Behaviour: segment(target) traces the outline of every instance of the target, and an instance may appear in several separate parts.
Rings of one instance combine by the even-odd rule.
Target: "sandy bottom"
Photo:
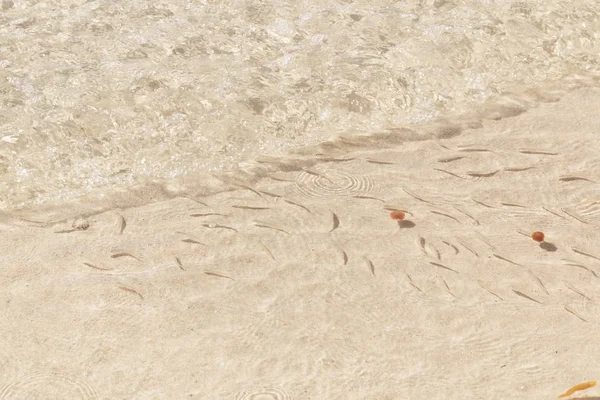
[[[491,121],[451,139],[406,143],[383,150],[354,152],[303,171],[280,172],[247,188],[240,187],[205,197],[180,197],[132,208],[110,210],[81,219],[48,224],[49,214],[33,210],[0,218],[0,298],[2,321],[0,328],[0,399],[442,399],[553,399],[577,383],[599,379],[600,263],[600,89],[583,89],[515,117]],[[399,224],[388,215],[392,209],[407,211],[407,219]],[[527,236],[541,230],[548,240],[540,245]],[[595,387],[573,396],[600,396],[600,389]]]

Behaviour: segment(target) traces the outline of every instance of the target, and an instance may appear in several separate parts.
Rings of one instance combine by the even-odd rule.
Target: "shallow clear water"
[[[596,1],[402,1],[278,1],[166,1],[154,3],[131,1],[1,1],[0,15],[0,210],[83,195],[95,188],[126,186],[156,178],[165,179],[230,169],[261,154],[284,154],[291,148],[303,148],[349,133],[365,134],[464,113],[517,87],[542,93],[550,84],[555,88],[577,76],[591,76],[600,63],[600,3]]]

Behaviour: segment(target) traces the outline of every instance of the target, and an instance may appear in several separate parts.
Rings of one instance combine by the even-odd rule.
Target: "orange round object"
[[[545,237],[544,233],[542,232],[534,232],[531,236],[533,239],[534,240],[538,242],[543,242]]]
[[[390,216],[393,221],[394,220],[400,221],[404,220],[405,217],[405,213],[401,211],[394,211],[390,213]]]

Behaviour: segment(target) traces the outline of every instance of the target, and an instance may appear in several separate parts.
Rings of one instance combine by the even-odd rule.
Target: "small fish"
[[[366,263],[370,270],[373,276],[374,274],[375,276],[375,268],[373,264],[369,259],[365,258]]]
[[[574,386],[568,390],[564,393],[558,396],[558,398],[562,398],[567,397],[578,391],[586,390],[587,389],[595,386],[596,385],[596,381],[590,381],[588,382],[582,383]]]
[[[458,160],[465,158],[464,156],[454,156],[450,157],[442,158],[438,159],[438,162],[442,163],[446,163]]]
[[[572,246],[572,251],[581,255],[583,255],[597,260],[600,261],[600,258],[589,253],[587,253],[577,248],[573,248]]]
[[[182,265],[182,263],[178,257],[175,257],[175,259],[178,265],[181,270],[185,270]]]
[[[411,277],[408,273],[405,272],[405,274],[407,277],[409,281],[409,284],[420,292],[422,292],[422,291],[413,281]]]
[[[83,262],[83,264],[91,268],[99,270],[106,271],[111,270],[111,268],[104,268],[98,267],[92,264]]]
[[[568,209],[562,208],[560,209],[566,214],[577,220],[582,223],[587,224],[589,224],[589,222],[584,220],[582,217],[578,216],[576,212]]]
[[[196,217],[213,216],[226,216],[226,215],[218,213],[214,213],[210,212],[212,213],[204,213],[190,214],[191,217]]]
[[[566,218],[561,215],[545,207],[542,207],[544,210],[554,215],[564,219],[564,218]]]
[[[331,230],[329,231],[331,232],[338,228],[340,224],[340,222],[338,216],[334,213],[332,211],[333,225],[333,226]]]
[[[121,215],[119,213],[119,234],[122,234],[125,229],[127,225],[125,218]]]
[[[116,253],[111,255],[111,258],[129,257],[133,258],[139,261],[140,261],[138,258],[129,253],[123,252],[119,253]]]
[[[459,212],[465,215],[473,220],[478,225],[480,225],[480,222],[471,215],[466,212],[458,207],[456,206],[453,207]]]
[[[455,255],[459,253],[459,249],[455,246],[452,244],[446,241],[443,241],[443,243],[453,248],[455,252]]]
[[[477,281],[480,287],[489,293],[501,300],[505,300],[504,299],[486,287],[481,281]]]
[[[592,301],[593,300],[586,295],[580,290],[579,290],[572,286],[566,283],[565,282],[565,286],[569,289],[577,294],[578,294],[584,298],[590,301]]]
[[[517,290],[513,289],[512,290],[513,292],[519,296],[530,300],[535,302],[539,304],[544,304],[539,301]]]
[[[231,230],[235,232],[238,232],[238,230],[232,227],[211,223],[204,223],[206,224],[202,224],[202,226],[213,229],[218,229],[216,228],[225,229]]]
[[[385,201],[381,199],[375,197],[367,196],[351,196],[354,198],[359,199],[363,199],[374,200],[379,201],[385,203]]]
[[[461,245],[471,252],[472,253],[477,257],[479,257],[478,253],[474,250],[465,244],[462,240],[457,238],[456,241]]]
[[[485,207],[490,208],[497,208],[495,207],[494,207],[483,202],[474,198],[471,198],[474,202]]]
[[[182,242],[194,244],[198,244],[206,246],[206,245],[198,241],[191,239],[183,239]]]
[[[429,212],[436,214],[441,215],[454,220],[455,221],[459,223],[461,223],[458,219],[448,214],[442,212],[434,211],[436,210],[432,210]]]
[[[144,299],[144,297],[137,291],[133,289],[122,286],[119,286],[119,289],[132,293],[138,295],[143,301]]]
[[[491,150],[484,148],[461,148],[463,149],[458,149],[458,151],[465,152],[492,152]]]
[[[520,204],[514,203],[510,203],[502,202],[501,204],[505,206],[513,207],[526,208],[528,208],[525,206]]]
[[[564,307],[566,311],[572,314],[581,320],[585,322],[589,322],[585,319],[579,314],[574,310],[568,306],[566,306]]]
[[[449,287],[449,286],[445,280],[443,278],[439,277],[443,283],[445,287],[449,294],[450,294],[454,297],[456,298],[456,297],[452,292]]]
[[[575,261],[570,260],[566,259],[562,259],[563,262],[564,260],[564,265],[576,267],[581,268],[586,270],[596,277],[598,278],[599,276],[590,268],[586,266]]]
[[[262,190],[260,192],[271,197],[274,197],[276,200],[282,197],[284,197],[275,193],[269,192]]]
[[[233,205],[230,207],[239,209],[258,210],[267,210],[271,208],[269,207],[259,207],[249,206],[237,205]]]
[[[272,253],[263,242],[259,240],[259,242],[270,257],[274,260],[275,260],[275,258],[273,254]]]
[[[288,199],[285,199],[283,200],[287,203],[301,208],[312,214],[312,211],[306,207],[296,202],[292,201]]]
[[[414,194],[403,188],[402,190],[410,196],[416,199],[429,204],[434,204]]]
[[[392,165],[396,164],[396,163],[384,161],[380,161],[371,159],[365,159],[366,162],[374,164],[387,165]]]
[[[521,148],[523,149],[519,149],[519,152],[525,154],[529,154],[548,155],[558,155],[558,153],[543,150],[533,149]]]
[[[504,168],[504,171],[511,172],[520,172],[535,168],[532,166],[528,166],[530,167],[510,167]]]
[[[442,172],[450,175],[461,179],[466,179],[456,174],[449,171],[447,171],[443,169],[437,168],[433,168],[434,170]]]
[[[472,177],[491,177],[498,173],[500,171],[498,170],[494,170],[496,171],[488,172],[467,172],[467,176],[468,175]]]
[[[439,263],[433,262],[430,261],[429,263],[435,266],[451,271],[456,273],[460,273],[458,271],[444,265]]]
[[[228,276],[213,272],[208,271],[204,271],[204,274],[211,276],[219,277],[222,278],[229,279],[233,281],[235,281],[234,279]]]
[[[495,254],[492,255],[497,258],[510,263],[521,267],[525,267],[524,266],[508,259],[499,255]]]
[[[544,291],[545,292],[549,295],[549,293],[545,286],[539,277],[536,275],[530,270],[528,272],[532,277]]]
[[[276,230],[284,233],[289,235],[289,232],[286,231],[282,229],[268,224],[257,222],[255,220],[254,225],[258,227]]]
[[[580,180],[596,183],[595,181],[589,179],[584,177],[574,176],[564,176],[559,178],[560,181],[568,182]]]

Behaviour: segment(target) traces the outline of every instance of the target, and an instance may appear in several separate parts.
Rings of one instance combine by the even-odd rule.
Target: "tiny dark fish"
[[[490,172],[467,172],[467,176],[468,175],[472,177],[491,177],[498,173],[498,170]]]
[[[210,212],[212,213],[201,213],[193,214],[189,215],[192,217],[196,217],[213,216],[226,216],[226,215],[218,213],[214,213]]]
[[[478,281],[479,286],[486,291],[496,297],[501,300],[505,300],[504,299],[489,289],[480,281]]]
[[[566,311],[572,314],[584,322],[589,322],[571,308],[567,306],[564,307]]]
[[[496,208],[483,202],[475,199],[473,197],[472,199],[473,201],[478,204],[488,208]]]
[[[418,200],[429,204],[434,204],[416,195],[405,189],[401,189],[410,196]]]
[[[175,259],[178,265],[181,270],[185,270],[182,265],[182,263],[178,257],[175,257]]]
[[[439,263],[433,262],[430,261],[429,263],[435,266],[451,271],[456,273],[460,273],[459,272],[451,268]]]
[[[530,167],[508,167],[504,169],[504,171],[511,172],[520,172],[535,168],[532,166],[528,166]]]
[[[583,218],[579,216],[573,211],[563,208],[560,209],[566,214],[579,221],[580,222],[585,224],[589,224],[589,222],[584,220]]]
[[[81,230],[79,229],[70,229],[66,230],[62,230],[53,232],[56,233],[61,234],[64,233],[69,233]]]
[[[225,229],[231,230],[235,232],[238,232],[238,230],[232,227],[222,225],[211,223],[204,223],[206,224],[202,224],[202,226],[212,229],[218,229],[216,228]]]
[[[455,254],[458,254],[459,253],[459,249],[457,247],[450,243],[445,241],[442,242],[449,246],[453,248],[455,252]]]
[[[191,239],[183,239],[182,242],[194,244],[198,244],[206,246],[206,245],[198,241]]]
[[[442,163],[446,163],[458,160],[465,158],[464,156],[452,156],[454,157],[450,157],[438,159],[438,162]]]
[[[122,234],[125,229],[127,225],[125,218],[121,215],[119,215],[119,234]]]
[[[308,208],[296,202],[286,199],[284,199],[285,202],[292,205],[299,207],[305,210],[310,213],[312,213],[312,211]]]
[[[144,299],[144,297],[137,291],[133,289],[127,287],[121,286],[119,286],[119,289],[132,293],[138,295],[143,301]]]
[[[365,159],[366,162],[374,164],[385,165],[394,165],[397,164],[393,162],[381,161],[369,159]]]
[[[495,254],[493,254],[493,256],[499,259],[510,263],[521,267],[525,267],[524,266],[508,259],[499,255]]]
[[[501,204],[505,206],[511,207],[526,208],[527,208],[526,206],[514,203],[508,203],[502,202]]]
[[[558,153],[543,150],[531,149],[519,149],[519,152],[525,154],[529,154],[548,155],[558,155]]]
[[[113,270],[110,268],[102,268],[89,263],[85,263],[85,261],[83,264],[91,268],[103,271]]]
[[[140,261],[138,258],[129,253],[123,252],[119,253],[113,254],[112,253],[111,258],[129,257],[133,258],[139,261]]]
[[[448,214],[432,210],[429,212],[436,214],[441,215],[454,220],[455,221],[459,223],[461,223],[458,219]]]
[[[269,225],[268,224],[260,223],[255,222],[254,225],[258,227],[270,229],[282,232],[289,235],[289,232],[286,231],[280,228]]]
[[[204,270],[204,274],[211,276],[223,278],[232,280],[233,282],[234,280],[234,279],[228,276],[213,272],[205,271]]]
[[[262,190],[260,192],[268,196],[276,198],[280,198],[284,196],[275,193],[269,192]]]
[[[492,152],[491,150],[484,148],[464,148],[462,149],[458,149],[458,151],[465,152]]]
[[[338,216],[334,213],[332,211],[333,222],[333,226],[331,230],[329,231],[331,232],[338,228],[340,224],[340,222]]]
[[[267,210],[271,208],[269,207],[261,207],[247,206],[237,205],[233,205],[230,207],[239,209],[258,210]]]
[[[263,242],[259,240],[259,242],[270,257],[274,260],[275,260],[275,258],[271,251],[268,248]]]
[[[372,274],[373,275],[375,275],[375,268],[373,264],[369,259],[365,258],[366,263]]]
[[[539,304],[544,304],[539,301],[517,290],[513,289],[512,290],[513,292],[519,296],[523,297],[524,298],[528,299],[535,302]]]
[[[590,182],[595,183],[594,181],[584,177],[574,176],[565,176],[558,179],[561,181],[568,182],[581,180]]]
[[[449,171],[447,171],[443,169],[437,168],[433,168],[434,170],[442,172],[450,175],[461,179],[466,179],[456,174]]]
[[[385,203],[385,201],[378,198],[373,197],[369,196],[351,196],[354,198],[359,199],[374,200],[379,201]]]

